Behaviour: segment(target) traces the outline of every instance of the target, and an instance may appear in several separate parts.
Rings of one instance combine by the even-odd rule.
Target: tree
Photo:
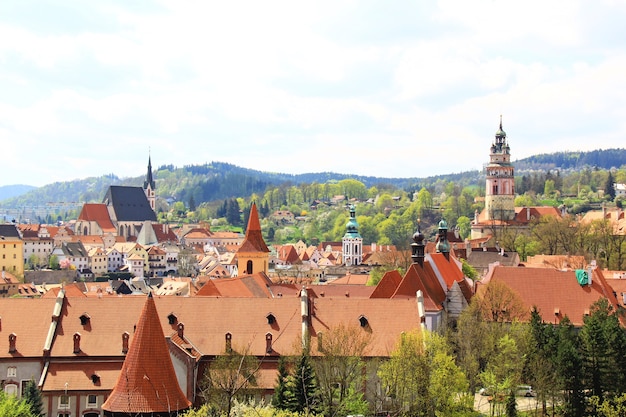
[[[49,265],[50,269],[56,270],[60,269],[60,267],[59,260],[57,255],[51,255],[49,259]]]
[[[233,349],[220,355],[212,362],[207,370],[201,383],[202,396],[223,413],[228,416],[232,407],[235,398],[244,394],[248,388],[256,386],[256,374],[260,365],[258,360],[246,351],[239,353]]]
[[[613,174],[612,173],[609,169],[608,174],[606,181],[604,185],[604,190],[605,196],[607,199],[614,200],[615,198],[615,191]]]
[[[35,417],[31,410],[30,405],[26,401],[19,399],[15,396],[11,395],[7,395],[4,391],[0,391],[0,416],[5,417]]]
[[[366,332],[358,326],[349,326],[341,324],[317,335],[319,343],[317,347],[318,355],[313,362],[319,388],[320,400],[320,410],[328,417],[353,414],[357,411],[349,408],[355,406],[362,409],[364,400],[355,397],[361,393],[363,385],[362,374],[365,365],[362,359],[366,352],[371,341],[371,333]]]
[[[319,394],[316,376],[310,360],[309,352],[304,349],[302,353],[299,357],[293,374],[289,381],[287,394],[288,402],[287,406],[288,410],[303,413],[310,414],[317,411],[319,404]]]
[[[289,374],[287,367],[286,359],[284,356],[280,356],[278,363],[278,373],[276,385],[274,389],[274,393],[272,399],[272,406],[273,406],[279,409],[287,409],[288,402],[287,399],[287,385]]]
[[[34,381],[32,379],[26,383],[26,387],[23,396],[23,400],[29,405],[31,412],[33,416],[38,417],[43,415],[43,400],[41,392]]]
[[[492,280],[486,287],[482,293],[475,295],[476,299],[477,305],[485,321],[490,322],[511,322],[527,317],[527,309],[518,295],[505,284],[499,281]]]

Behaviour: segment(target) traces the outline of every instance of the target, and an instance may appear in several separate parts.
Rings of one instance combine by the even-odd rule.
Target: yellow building
[[[19,277],[23,277],[24,272],[23,245],[23,241],[18,231],[17,227],[13,224],[0,224],[0,270],[10,272],[10,273]]]

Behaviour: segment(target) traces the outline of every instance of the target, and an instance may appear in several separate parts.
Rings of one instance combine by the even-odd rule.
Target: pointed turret
[[[136,326],[136,331],[115,386],[109,397],[102,406],[105,416],[117,417],[144,416],[174,416],[190,407],[191,403],[180,389],[161,325],[158,316],[154,300],[150,292]]]
[[[147,198],[153,211],[156,211],[155,208],[156,199],[155,194],[155,182],[153,178],[151,160],[150,155],[149,158],[146,178],[144,182],[143,188]]]
[[[263,238],[256,205],[253,201],[250,210],[248,224],[245,237],[237,252],[238,266],[239,275],[246,274],[252,274],[258,272],[262,272],[267,273],[268,270],[269,250]]]

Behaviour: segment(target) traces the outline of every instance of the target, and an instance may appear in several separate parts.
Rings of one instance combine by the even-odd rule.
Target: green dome
[[[443,219],[439,222],[438,227],[440,229],[446,229],[447,231],[448,227],[447,222]]]

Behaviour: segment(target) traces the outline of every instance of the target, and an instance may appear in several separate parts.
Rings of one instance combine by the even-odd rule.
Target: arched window
[[[253,264],[252,260],[248,260],[246,266],[246,273],[250,275],[251,274],[253,273]]]

